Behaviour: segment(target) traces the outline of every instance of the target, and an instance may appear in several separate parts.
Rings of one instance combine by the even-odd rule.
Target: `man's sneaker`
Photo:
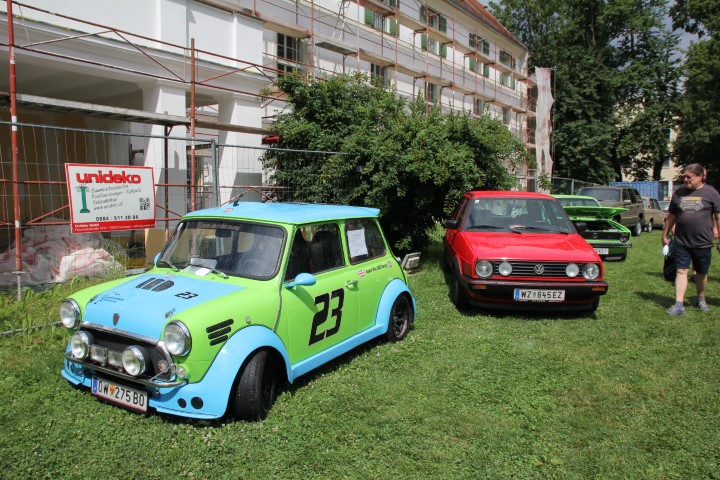
[[[707,313],[710,311],[710,308],[703,297],[699,297],[697,301],[697,308],[701,311]]]
[[[676,303],[671,307],[667,310],[667,314],[671,316],[675,316],[684,315],[685,311],[684,306],[681,304]]]

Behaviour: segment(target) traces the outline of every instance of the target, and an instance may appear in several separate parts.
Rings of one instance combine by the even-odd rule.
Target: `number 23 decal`
[[[314,316],[308,345],[312,345],[320,341],[337,333],[340,329],[344,299],[344,289],[338,289],[328,293],[321,294],[315,297],[315,305],[321,305],[320,309]],[[318,333],[318,328],[328,320],[328,315],[336,320],[334,325],[330,328]],[[337,306],[330,311],[330,302],[337,297]]]

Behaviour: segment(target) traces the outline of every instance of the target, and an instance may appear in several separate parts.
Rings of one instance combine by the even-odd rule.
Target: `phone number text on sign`
[[[95,232],[151,228],[155,227],[155,197],[154,174],[152,167],[75,164],[66,164],[66,173],[68,193],[70,200],[72,229],[73,233]]]

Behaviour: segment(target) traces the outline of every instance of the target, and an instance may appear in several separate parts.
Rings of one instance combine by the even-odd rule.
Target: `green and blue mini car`
[[[612,207],[603,207],[594,197],[577,195],[553,195],[563,207],[583,238],[591,245],[602,259],[615,259],[623,261],[627,258],[627,250],[633,246],[630,240],[631,231],[617,221],[618,216],[627,209]]]
[[[62,374],[67,380],[112,403],[143,412],[150,410],[206,420],[226,416],[253,421],[265,418],[284,382],[290,382],[373,338],[384,336],[392,342],[404,338],[414,320],[416,303],[408,289],[406,274],[390,251],[378,222],[379,210],[371,208],[305,204],[237,202],[231,205],[193,212],[184,216],[148,272],[81,290],[63,302],[59,315],[69,337]]]

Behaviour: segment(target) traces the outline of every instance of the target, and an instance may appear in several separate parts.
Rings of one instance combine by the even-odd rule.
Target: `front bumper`
[[[546,310],[569,311],[592,309],[599,297],[607,293],[608,285],[605,281],[591,281],[578,282],[522,280],[484,280],[472,279],[461,276],[460,283],[466,292],[468,303],[475,306],[503,309],[522,310]],[[516,289],[564,290],[565,294],[564,301],[519,301],[514,299],[514,293]]]

